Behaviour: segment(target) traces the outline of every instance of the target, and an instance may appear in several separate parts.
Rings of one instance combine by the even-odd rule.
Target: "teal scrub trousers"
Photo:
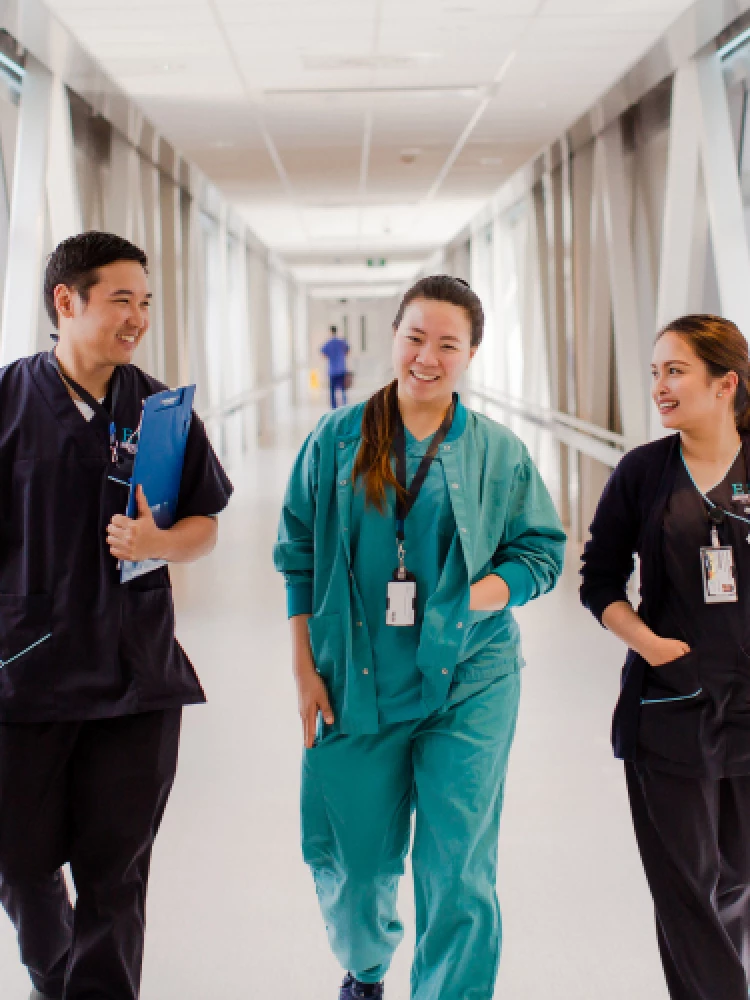
[[[416,945],[411,982],[411,1000],[491,1000],[501,948],[501,917],[495,888],[499,826],[508,757],[516,725],[521,675],[516,672],[490,680],[455,683],[444,707],[423,719],[387,725],[377,735],[357,736],[330,733],[303,755],[301,808],[303,856],[312,871],[331,946],[342,967],[364,983],[382,981],[404,932],[396,908],[398,882],[409,846],[412,811],[415,815],[412,861],[416,910]]]

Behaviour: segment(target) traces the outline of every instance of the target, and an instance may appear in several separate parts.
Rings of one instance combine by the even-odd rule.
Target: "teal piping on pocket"
[[[0,670],[8,664],[27,654],[27,653],[52,637],[52,633],[49,633],[32,644],[25,649],[6,660],[0,660]]]
[[[131,484],[129,480],[127,481],[119,479],[113,476],[108,476],[108,479],[119,484],[124,485],[129,487]]]
[[[663,703],[676,702],[686,700],[690,700],[700,695],[703,691],[702,687],[693,693],[688,695],[665,698],[657,699],[641,699],[640,701],[641,705],[658,704]]]

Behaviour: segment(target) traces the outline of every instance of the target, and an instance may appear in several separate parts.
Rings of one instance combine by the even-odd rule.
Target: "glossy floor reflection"
[[[297,804],[300,733],[290,672],[282,580],[272,570],[271,553],[280,499],[293,453],[315,413],[297,413],[297,424],[281,429],[279,446],[255,452],[231,473],[238,490],[229,511],[221,518],[220,547],[206,562],[174,572],[179,635],[202,676],[210,704],[185,711],[180,771],[154,855],[142,1000],[225,1000],[280,997],[335,1000],[341,972],[329,954],[310,877],[299,856]],[[630,826],[621,767],[612,757],[607,737],[622,655],[619,645],[580,608],[577,598],[577,554],[571,550],[565,578],[555,593],[519,612],[527,662],[518,735],[511,759],[500,847],[500,891],[504,917],[504,949],[496,997],[521,1000],[666,1000],[654,938],[652,912]],[[0,917],[0,998],[26,1000],[29,982],[18,963],[10,923]],[[407,1000],[411,937],[408,933],[387,981],[387,1000]],[[411,895],[407,877],[402,888],[402,914],[411,928]]]

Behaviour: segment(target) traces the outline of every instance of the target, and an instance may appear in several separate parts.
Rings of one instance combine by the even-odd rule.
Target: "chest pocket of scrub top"
[[[698,653],[694,650],[660,667],[647,666],[641,701],[639,745],[645,749],[653,752],[666,759],[690,764],[699,762],[702,758],[701,741],[701,717],[705,701],[698,672]]]
[[[329,686],[338,682],[343,683],[345,666],[344,659],[345,655],[344,638],[340,614],[328,614],[311,617],[308,621],[308,628],[313,656],[317,670]]]

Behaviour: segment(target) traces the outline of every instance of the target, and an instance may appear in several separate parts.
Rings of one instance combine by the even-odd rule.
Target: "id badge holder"
[[[416,601],[417,593],[416,578],[406,570],[397,569],[394,573],[393,578],[387,585],[387,596],[386,625],[397,627],[414,626],[416,622]]]
[[[731,603],[737,601],[737,583],[733,547],[719,545],[718,535],[714,528],[712,532],[712,546],[701,547],[700,552],[704,598],[705,604]]]

